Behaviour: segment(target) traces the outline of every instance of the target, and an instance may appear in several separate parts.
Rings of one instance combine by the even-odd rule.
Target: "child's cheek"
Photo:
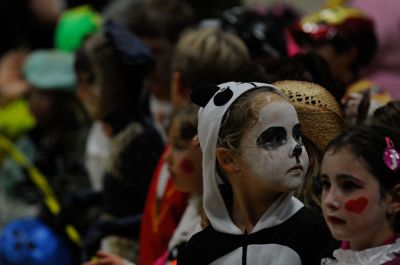
[[[192,162],[188,159],[183,159],[180,163],[180,167],[183,172],[187,174],[189,174],[193,173],[194,169],[194,166]]]
[[[361,197],[356,199],[347,201],[345,204],[345,209],[350,212],[352,213],[361,214],[367,206],[368,205],[368,201],[365,197]]]

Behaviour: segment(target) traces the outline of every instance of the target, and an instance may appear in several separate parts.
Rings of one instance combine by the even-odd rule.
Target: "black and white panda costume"
[[[332,238],[321,217],[306,209],[300,201],[293,197],[293,193],[286,193],[276,200],[260,219],[250,234],[245,234],[232,222],[222,194],[223,181],[216,171],[216,152],[217,140],[222,119],[226,111],[238,97],[249,90],[265,87],[279,90],[270,85],[261,83],[244,83],[228,82],[215,87],[209,87],[193,91],[192,100],[202,107],[199,111],[199,121],[198,128],[200,144],[203,154],[203,206],[210,224],[207,228],[193,236],[178,256],[178,265],[186,265],[209,264],[218,265],[222,264],[231,265],[245,264],[254,265],[262,264],[285,265],[302,265],[319,264],[319,257],[328,247],[331,242]]]

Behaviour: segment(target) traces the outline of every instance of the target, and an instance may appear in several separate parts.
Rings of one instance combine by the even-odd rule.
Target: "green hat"
[[[76,84],[76,76],[73,68],[74,60],[74,55],[73,53],[54,50],[38,50],[31,53],[26,60],[23,67],[23,73],[25,78],[30,84],[36,88],[41,89],[63,90],[73,92]]]
[[[55,48],[66,51],[73,51],[80,47],[82,41],[87,34],[93,33],[99,30],[101,23],[101,16],[90,8],[88,5],[84,5],[66,11],[62,14],[55,31]]]

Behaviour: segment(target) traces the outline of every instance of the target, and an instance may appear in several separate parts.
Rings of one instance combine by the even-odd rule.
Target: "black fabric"
[[[115,48],[121,56],[121,58],[126,65],[144,66],[153,65],[154,59],[149,48],[137,37],[133,33],[129,31],[124,27],[110,20],[105,22],[104,27],[105,34],[113,43]]]
[[[120,154],[120,160],[119,177],[107,173],[104,180],[103,203],[104,210],[115,217],[123,217],[142,212],[147,194],[148,189],[152,175],[163,150],[163,142],[158,132],[147,119],[140,120],[143,130]]]
[[[132,139],[123,149],[118,158],[119,160],[118,176],[113,175],[109,172],[105,173],[101,204],[102,212],[111,217],[99,220],[91,225],[84,239],[84,252],[86,257],[91,257],[98,250],[102,238],[109,235],[115,235],[130,238],[138,238],[144,205],[148,189],[153,172],[163,151],[163,142],[158,132],[153,126],[148,116],[135,120],[142,126],[142,132]]]
[[[14,0],[10,1],[2,1],[0,11],[0,23],[2,26],[2,39],[0,43],[0,56],[13,49],[23,47],[31,50],[42,49],[48,49],[53,47],[53,38],[56,25],[56,21],[46,21],[42,20],[34,13],[32,8],[30,7],[31,1],[21,0]]]
[[[233,92],[230,88],[229,86],[227,87],[226,87],[215,95],[214,98],[214,104],[217,106],[222,106],[229,102],[229,101],[233,96]]]
[[[94,256],[97,250],[100,249],[101,241],[105,236],[110,235],[114,235],[127,238],[137,238],[139,234],[140,224],[141,219],[142,215],[138,214],[118,219],[104,220],[100,220],[94,223],[90,228],[86,234],[84,240],[84,249],[87,256],[90,257]]]
[[[235,235],[218,232],[210,226],[193,236],[181,251],[178,260],[178,265],[184,265],[189,264],[193,265],[208,264],[240,247],[246,248],[250,245],[256,245],[277,244],[291,248],[300,256],[303,265],[320,264],[321,253],[326,253],[330,246],[336,242],[332,237],[327,227],[320,216],[317,215],[307,208],[304,207],[285,222],[274,227],[266,228],[258,232],[247,235]]]
[[[74,224],[81,232],[86,231],[89,225],[93,218],[97,218],[100,212],[100,206],[103,196],[102,192],[98,192],[90,190],[83,190],[75,193],[62,199],[62,204],[61,211],[54,217],[55,223],[63,227],[70,223]]]
[[[219,91],[219,87],[217,85],[211,84],[206,84],[199,86],[195,86],[190,92],[190,97],[192,102],[197,105],[201,107],[205,107],[207,104],[217,91]]]

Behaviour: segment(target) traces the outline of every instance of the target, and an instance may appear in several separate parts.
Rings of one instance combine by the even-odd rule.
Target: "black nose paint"
[[[302,147],[300,145],[296,145],[293,151],[292,156],[295,157],[296,157],[296,162],[298,163],[300,162],[299,157],[301,155],[302,151]]]

